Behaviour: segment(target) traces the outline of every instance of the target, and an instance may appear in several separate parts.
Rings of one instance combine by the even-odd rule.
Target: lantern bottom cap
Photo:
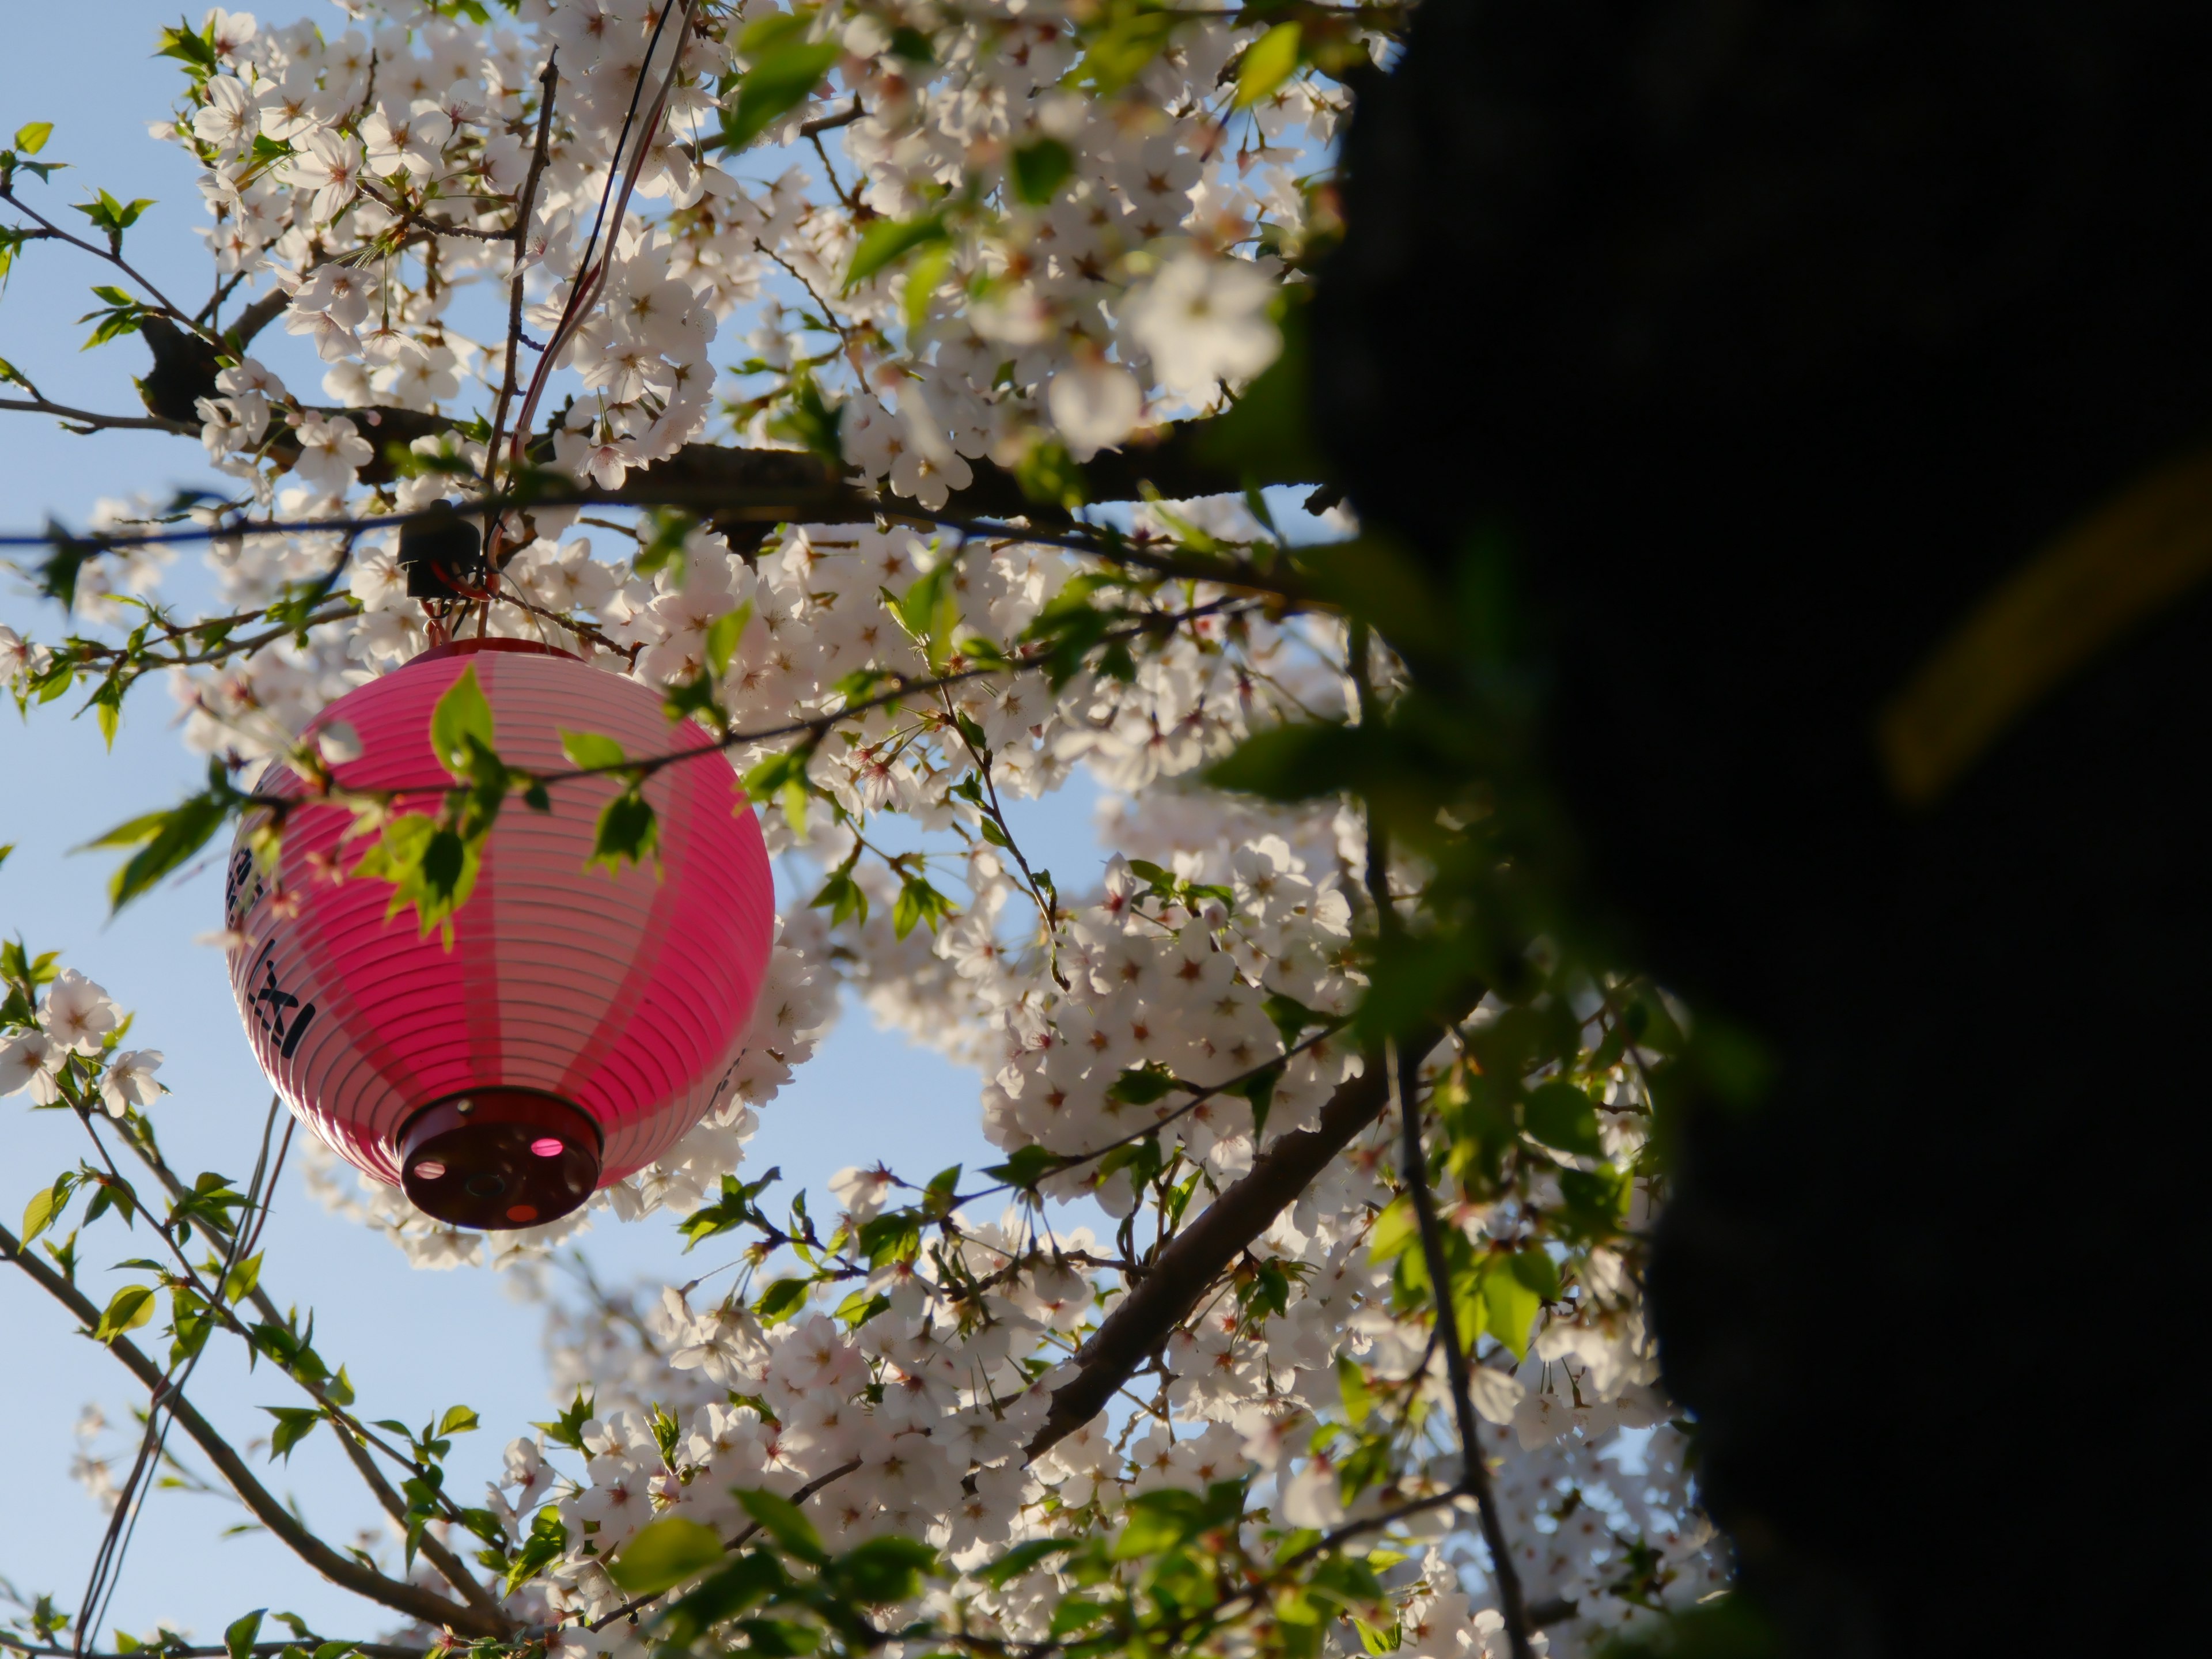
[[[409,1118],[395,1139],[404,1188],[418,1210],[449,1224],[482,1231],[503,1231],[544,1224],[577,1209],[596,1188],[601,1164],[602,1139],[595,1122],[575,1104],[550,1093],[523,1088],[493,1086],[462,1092],[430,1103]]]

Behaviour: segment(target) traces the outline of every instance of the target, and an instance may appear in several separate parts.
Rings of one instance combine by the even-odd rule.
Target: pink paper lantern
[[[659,770],[643,789],[658,816],[659,865],[586,868],[600,810],[618,787],[611,778],[555,785],[548,813],[510,798],[490,834],[473,893],[453,917],[451,949],[436,929],[423,938],[411,908],[386,919],[392,889],[379,879],[327,876],[357,861],[367,838],[339,845],[353,816],[340,806],[307,805],[290,814],[272,884],[240,839],[231,853],[226,905],[232,985],[258,1060],[292,1110],[340,1155],[441,1219],[477,1228],[511,1228],[548,1222],[665,1154],[689,1128],[726,1101],[771,945],[774,889],[762,834],[725,757],[711,754]],[[635,759],[714,746],[699,726],[668,723],[657,696],[642,686],[529,642],[489,639],[438,647],[337,701],[308,729],[344,720],[360,737],[362,757],[333,769],[343,785],[366,789],[447,784],[428,733],[438,699],[471,665],[495,716],[496,748],[507,764],[542,773],[566,769],[561,732],[604,732]],[[306,786],[288,767],[272,767],[263,788],[297,797]],[[405,803],[435,812],[436,796]]]

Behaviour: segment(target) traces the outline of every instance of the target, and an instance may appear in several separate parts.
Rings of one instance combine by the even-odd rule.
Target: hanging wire
[[[168,1402],[180,1395],[207,1346],[204,1338],[152,1392],[145,1429],[136,1460],[124,1484],[87,1583],[74,1633],[73,1651],[81,1658],[95,1642],[96,1631],[107,1616],[155,1469],[161,1461],[171,1421]],[[273,1168],[270,1164],[270,1144],[282,1100],[272,1095],[255,1167],[213,1290],[219,1303],[233,1271],[259,1238],[270,1208],[264,1194],[272,1188],[289,1151],[294,1125],[289,1118]]]
[[[507,441],[512,471],[524,463],[533,416],[559,355],[595,308],[610,266],[619,228],[648,153],[656,139],[678,76],[698,0],[681,0],[681,19],[667,66],[640,123],[639,113],[655,54],[670,17],[678,10],[678,0],[665,0],[655,23],[609,164],[608,179],[562,314],[540,356]],[[484,553],[495,574],[506,519],[503,512],[493,523]],[[488,470],[497,466],[497,456],[487,456]],[[638,141],[623,154],[635,127]],[[607,238],[604,252],[599,246],[603,231]]]

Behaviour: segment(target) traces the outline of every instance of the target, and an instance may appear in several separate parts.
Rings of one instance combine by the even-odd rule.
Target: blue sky
[[[137,1014],[131,1042],[164,1049],[172,1094],[155,1109],[176,1163],[245,1176],[269,1097],[239,1026],[218,955],[192,940],[217,925],[221,884],[205,872],[150,896],[113,922],[105,921],[107,855],[69,851],[120,819],[166,803],[190,787],[201,767],[174,739],[165,689],[150,684],[136,694],[111,753],[92,725],[52,704],[25,724],[0,709],[0,842],[18,843],[0,874],[0,933],[58,950]],[[412,1273],[392,1248],[323,1212],[289,1176],[276,1195],[264,1282],[280,1302],[314,1305],[325,1355],[348,1366],[368,1414],[419,1420],[457,1401],[476,1407],[486,1428],[456,1448],[455,1489],[472,1493],[528,1419],[549,1416],[536,1307],[518,1304],[489,1272]],[[176,92],[174,65],[150,56],[159,27],[177,19],[174,0],[39,6],[8,0],[8,50],[0,55],[0,132],[52,120],[48,157],[72,163],[44,193],[58,205],[83,198],[90,185],[157,203],[130,238],[133,262],[180,301],[204,297],[211,269],[195,235],[200,209],[191,163],[145,133]],[[135,1396],[112,1358],[71,1334],[69,1317],[18,1275],[0,1273],[0,1419],[12,1430],[0,1522],[0,1573],[27,1593],[46,1589],[73,1607],[105,1523],[91,1500],[68,1479],[72,1422],[88,1400],[125,1425]],[[878,1157],[924,1176],[954,1160],[992,1161],[975,1129],[975,1077],[875,1030],[851,1010],[823,1050],[764,1116],[750,1167],[777,1165],[817,1188],[836,1167]],[[113,1607],[113,1623],[143,1634],[161,1620],[211,1638],[235,1614],[258,1605],[297,1611],[329,1636],[370,1636],[392,1620],[320,1582],[265,1536],[217,1537],[238,1516],[226,1503],[167,1492],[149,1503]],[[98,497],[195,483],[205,476],[191,442],[147,433],[74,437],[40,416],[0,414],[0,527],[35,530],[49,514],[79,524]],[[61,402],[120,413],[138,408],[129,378],[147,362],[136,342],[80,355],[88,287],[109,273],[70,251],[33,246],[0,297],[0,351]],[[72,1119],[29,1112],[21,1096],[0,1103],[0,1217],[9,1218],[83,1149]],[[334,1539],[373,1518],[325,1434],[268,1475]],[[289,1387],[216,1346],[193,1379],[194,1399],[239,1441],[266,1432],[262,1405],[295,1403]],[[1020,833],[1072,890],[1098,865],[1088,791],[1078,787],[1021,814]],[[603,1279],[689,1277],[668,1219],[624,1227],[604,1222],[586,1243]],[[0,621],[51,637],[61,619],[0,572]],[[90,1253],[92,1267],[145,1250],[114,1231]],[[173,569],[172,593],[196,591],[189,554]],[[277,362],[304,391],[316,384],[308,360],[295,364]],[[263,15],[288,21],[305,3]]]

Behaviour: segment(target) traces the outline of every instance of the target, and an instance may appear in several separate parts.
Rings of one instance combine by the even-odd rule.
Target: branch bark
[[[340,1553],[312,1533],[257,1480],[227,1440],[179,1394],[172,1394],[165,1402],[174,1421],[185,1430],[257,1519],[312,1568],[335,1584],[430,1626],[503,1639],[513,1628],[504,1618],[493,1618],[418,1586],[389,1577]],[[5,1256],[78,1318],[88,1334],[98,1326],[101,1313],[74,1284],[29,1254],[12,1232],[0,1225],[0,1256]],[[126,1337],[118,1336],[106,1346],[150,1393],[163,1385],[163,1371]]]
[[[1256,1160],[1252,1169],[1170,1243],[1077,1355],[1078,1376],[1055,1390],[1045,1420],[1025,1449],[1032,1460],[1091,1419],[1193,1310],[1221,1273],[1382,1111],[1389,1095],[1380,1054],[1369,1054],[1362,1075],[1342,1085],[1322,1109],[1317,1127],[1286,1133]],[[1425,1028],[1401,1041],[1401,1064],[1416,1067],[1443,1038],[1441,1029]]]

